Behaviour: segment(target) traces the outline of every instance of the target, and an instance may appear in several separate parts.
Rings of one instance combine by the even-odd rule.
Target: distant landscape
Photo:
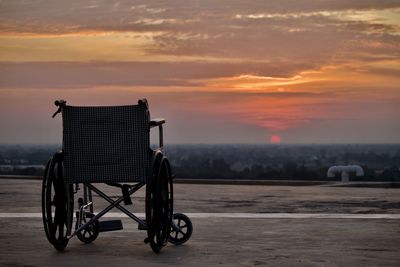
[[[233,144],[231,145],[168,145],[165,149],[165,153],[170,160],[174,172],[177,178],[208,179],[241,179],[264,180],[340,180],[340,176],[327,179],[327,170],[331,165],[354,164],[362,166],[365,173],[364,177],[351,176],[350,181],[400,181],[400,144],[383,145],[379,144],[373,145],[350,144],[346,145],[245,145]],[[51,155],[61,147],[54,145],[0,145],[0,175],[26,175],[39,176],[43,174],[45,164]]]

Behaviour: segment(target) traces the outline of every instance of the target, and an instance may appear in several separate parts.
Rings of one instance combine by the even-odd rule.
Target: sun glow
[[[272,135],[270,139],[270,143],[273,144],[280,144],[281,142],[281,137],[278,135]]]

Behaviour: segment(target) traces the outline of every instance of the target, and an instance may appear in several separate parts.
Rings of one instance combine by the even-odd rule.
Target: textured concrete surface
[[[158,255],[154,254],[148,245],[144,244],[145,232],[137,230],[137,225],[131,220],[123,219],[124,230],[115,232],[101,233],[97,240],[89,245],[82,244],[77,238],[72,239],[63,253],[59,253],[47,242],[40,218],[0,218],[0,266],[178,266],[256,266],[400,266],[400,219],[320,219],[316,218],[256,219],[230,218],[193,218],[194,230],[191,240],[181,246],[174,246],[170,244]],[[400,214],[400,189],[331,187],[321,186],[304,186],[300,187],[286,186],[202,185],[192,185],[178,184],[175,188],[175,210],[180,212],[213,213],[239,212],[244,213],[299,213]],[[15,213],[40,212],[40,181],[8,180],[0,180],[0,213],[10,212]],[[133,210],[142,213],[144,189],[133,198],[134,204]],[[104,206],[104,202],[97,197],[94,199],[96,207]],[[107,189],[111,195],[118,195],[118,190]]]

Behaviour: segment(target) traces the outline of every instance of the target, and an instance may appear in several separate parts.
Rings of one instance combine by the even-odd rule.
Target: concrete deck
[[[77,238],[72,239],[63,253],[57,252],[46,240],[40,216],[40,199],[41,181],[10,180],[0,179],[0,266],[7,266],[165,266],[332,266],[400,266],[400,189],[314,186],[291,186],[175,184],[175,208],[176,212],[194,213],[192,219],[194,226],[193,236],[187,243],[181,246],[167,245],[160,254],[154,255],[149,246],[143,243],[146,233],[137,229],[137,224],[123,217],[124,231],[101,233],[97,240],[89,245],[82,244]],[[144,213],[144,189],[133,197],[134,205],[132,210],[139,213]],[[96,197],[94,201],[97,208],[104,207],[104,201]],[[120,191],[106,188],[110,195],[117,195]]]

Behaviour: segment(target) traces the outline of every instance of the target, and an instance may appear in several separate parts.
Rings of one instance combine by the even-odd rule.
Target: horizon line
[[[340,142],[324,143],[280,143],[276,144],[270,143],[170,143],[163,146],[220,146],[229,145],[227,146],[242,145],[249,145],[247,146],[255,145],[278,146],[286,146],[307,145],[311,146],[316,145],[400,145],[400,142],[396,143],[392,142],[383,143],[377,142],[358,142],[360,143],[352,142]],[[62,143],[33,143],[28,142],[24,143],[0,143],[0,146],[62,146]],[[150,146],[157,146],[157,142],[153,144],[150,144]]]

